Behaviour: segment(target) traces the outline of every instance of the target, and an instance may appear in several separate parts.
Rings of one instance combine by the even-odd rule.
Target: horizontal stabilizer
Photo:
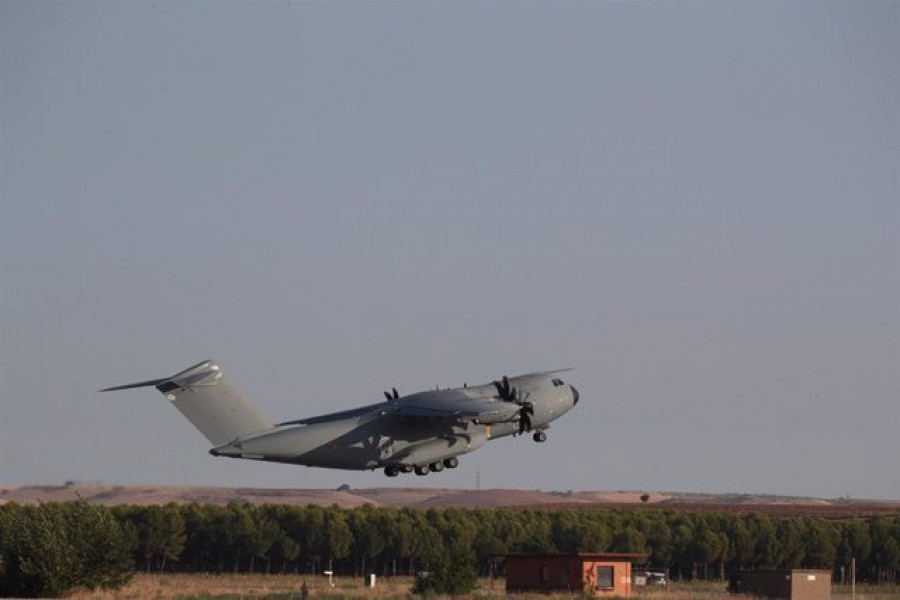
[[[161,378],[163,379],[158,379],[135,383],[116,386],[99,390],[99,392],[105,392],[144,387],[157,386],[167,381],[169,378]]]
[[[104,392],[155,386],[160,391],[164,393],[172,389],[185,388],[199,380],[212,376],[216,379],[221,376],[219,372],[219,366],[211,360],[207,360],[196,364],[170,377],[110,387],[98,391]]]

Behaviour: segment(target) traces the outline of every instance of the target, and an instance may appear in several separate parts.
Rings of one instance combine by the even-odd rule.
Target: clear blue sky
[[[0,7],[0,484],[84,481],[298,487],[417,485],[473,487],[479,470],[483,486],[555,489],[657,489],[900,498],[900,182],[900,2],[815,2],[31,2],[8,0]],[[231,381],[273,421],[294,419],[372,402],[392,384],[405,392],[566,365],[583,398],[574,413],[556,423],[543,447],[525,439],[503,439],[465,458],[458,470],[420,479],[213,459],[204,438],[153,390],[97,395],[99,387],[171,374],[207,357],[221,361]]]

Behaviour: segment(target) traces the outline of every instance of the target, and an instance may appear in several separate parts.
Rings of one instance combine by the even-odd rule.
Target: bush
[[[121,586],[130,579],[132,570],[128,541],[120,526],[105,507],[93,506],[82,500],[73,503],[43,505],[36,507],[6,506],[0,515],[0,550],[5,568],[0,583],[0,593],[21,596],[59,596],[75,588],[113,588]]]
[[[475,587],[477,580],[474,552],[464,544],[456,543],[450,552],[448,559],[441,560],[434,571],[423,577],[417,577],[413,593],[428,595],[434,594],[463,595],[470,593]]]

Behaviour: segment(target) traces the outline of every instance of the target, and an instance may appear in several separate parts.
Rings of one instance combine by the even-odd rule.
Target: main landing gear
[[[444,468],[451,469],[455,468],[459,465],[459,461],[455,456],[442,461],[438,461],[425,465],[389,465],[384,468],[385,475],[389,477],[395,477],[401,473],[407,473],[414,472],[419,476],[424,476],[431,472],[441,472]]]

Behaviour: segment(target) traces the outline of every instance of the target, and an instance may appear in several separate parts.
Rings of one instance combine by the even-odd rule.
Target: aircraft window
[[[554,378],[553,380],[552,378],[552,384],[556,387],[564,385],[564,384],[562,380],[558,378]]]

